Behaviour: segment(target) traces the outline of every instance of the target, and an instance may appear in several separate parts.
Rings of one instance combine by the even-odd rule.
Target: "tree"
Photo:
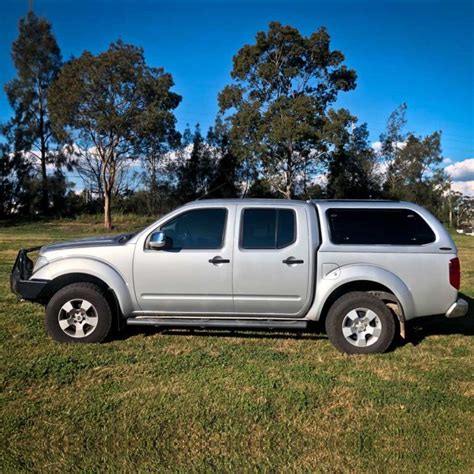
[[[104,191],[101,174],[102,166],[102,162],[95,148],[85,150],[81,149],[76,146],[68,147],[73,158],[74,167],[90,197],[103,203],[104,201]],[[115,176],[114,183],[111,189],[111,197],[116,198],[126,193],[132,185],[133,178],[133,174],[131,170],[135,160],[117,160],[115,168]]]
[[[450,228],[465,229],[472,233],[472,231],[474,220],[474,197],[465,195],[460,192],[452,190],[450,182],[449,185],[449,189],[446,193],[446,199],[444,203],[443,209],[447,215],[447,220]]]
[[[0,219],[3,219],[11,214],[14,207],[14,200],[17,186],[17,182],[15,173],[18,156],[10,151],[8,144],[2,143],[0,146]]]
[[[382,149],[381,153],[385,160],[387,169],[384,189],[387,196],[392,199],[408,200],[424,206],[434,213],[439,216],[446,193],[449,188],[449,178],[441,166],[443,159],[441,147],[441,131],[422,137],[409,132],[404,134],[403,129],[406,123],[406,105],[402,104],[389,118],[386,133],[381,135]]]
[[[454,209],[456,223],[456,227],[467,228],[468,232],[473,232],[474,212],[474,197],[472,196],[463,195],[462,193],[452,193],[456,195],[456,201]]]
[[[146,65],[143,49],[119,41],[111,44],[108,50],[96,56],[86,51],[81,56],[66,63],[51,88],[49,98],[52,123],[57,134],[70,142],[76,144],[81,151],[92,152],[97,161],[104,200],[104,225],[109,231],[112,227],[111,212],[111,200],[119,168],[124,161],[139,156],[139,145],[145,136],[154,133],[161,137],[166,136],[170,123],[174,123],[173,112],[180,102],[181,97],[170,90],[174,86],[172,76],[161,68],[150,67]]]
[[[330,110],[328,125],[326,132],[334,148],[326,154],[328,166],[328,178],[326,193],[328,198],[360,199],[377,197],[380,191],[376,171],[376,155],[369,142],[369,135],[366,124],[355,126],[357,119],[346,110],[342,109],[336,112]]]
[[[15,152],[27,152],[31,156],[39,161],[41,180],[41,208],[43,213],[48,213],[49,201],[47,164],[51,163],[60,166],[64,158],[61,153],[55,152],[51,153],[51,147],[54,140],[49,115],[47,95],[50,85],[58,73],[61,67],[61,53],[52,31],[51,25],[46,19],[37,17],[31,10],[25,18],[20,19],[19,28],[19,36],[14,42],[12,48],[12,57],[17,73],[17,77],[6,84],[5,89],[9,102],[14,112],[14,116],[7,125],[14,138]]]
[[[209,186],[210,190],[208,196],[214,198],[234,198],[238,196],[239,192],[236,183],[239,177],[239,167],[238,160],[232,150],[231,145],[228,127],[218,115],[214,127],[209,128],[207,139],[213,157],[212,162],[217,164]]]
[[[300,175],[320,158],[325,149],[323,131],[328,106],[335,101],[339,92],[355,89],[356,73],[343,65],[344,57],[340,51],[330,49],[330,38],[325,28],[321,28],[307,37],[302,36],[297,29],[272,21],[267,32],[257,32],[255,44],[243,46],[234,57],[231,75],[236,84],[226,86],[219,96],[220,111],[226,112],[231,128],[231,137],[234,151],[247,169],[251,168],[271,179],[273,186],[286,198],[291,198]]]
[[[166,158],[179,146],[181,137],[179,132],[175,130],[176,120],[173,114],[168,114],[167,121],[162,123],[162,130],[157,132],[155,129],[156,124],[152,123],[149,131],[143,130],[143,136],[140,145],[142,165],[144,170],[142,174],[143,180],[147,190],[146,197],[147,208],[150,215],[156,215],[163,210],[162,204],[163,200],[161,195],[164,187],[169,192],[168,180],[169,163]]]
[[[209,145],[205,142],[198,123],[193,134],[188,128],[184,134],[183,147],[181,151],[181,162],[177,170],[178,180],[177,194],[179,199],[183,202],[191,201],[205,196],[210,189],[214,166],[215,164],[212,159],[212,154]]]

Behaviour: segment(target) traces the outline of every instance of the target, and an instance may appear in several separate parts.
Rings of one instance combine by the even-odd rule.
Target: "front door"
[[[190,209],[172,217],[157,228],[166,234],[167,245],[163,249],[153,250],[147,247],[148,236],[137,242],[134,261],[134,282],[137,299],[143,311],[159,314],[202,315],[233,313],[232,282],[232,245],[235,205],[220,206]]]
[[[308,222],[305,209],[300,206],[275,208],[271,206],[251,206],[239,205],[237,219],[239,230],[234,232],[234,272],[233,279],[234,305],[236,313],[265,316],[298,317],[302,316],[309,299],[311,290],[309,286],[311,261]]]

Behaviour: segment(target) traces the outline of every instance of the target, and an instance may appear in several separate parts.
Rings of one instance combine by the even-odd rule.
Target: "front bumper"
[[[464,299],[460,298],[454,303],[453,303],[447,311],[445,315],[448,318],[454,318],[466,316],[468,312],[469,307],[468,303]]]
[[[10,283],[11,291],[19,297],[26,300],[39,302],[41,299],[41,294],[44,288],[47,284],[48,280],[30,279],[32,273],[33,263],[28,257],[27,254],[34,251],[39,250],[40,247],[33,247],[35,248],[21,249],[18,254],[10,276]]]

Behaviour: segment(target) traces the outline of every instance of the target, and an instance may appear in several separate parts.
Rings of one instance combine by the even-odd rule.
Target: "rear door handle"
[[[287,259],[283,260],[282,259],[282,263],[287,265],[302,264],[304,263],[304,260],[300,260],[295,258],[296,257],[288,257]]]
[[[229,263],[230,263],[230,261],[229,259],[225,259],[219,256],[215,256],[215,257],[209,260],[209,263],[216,265],[216,264]]]

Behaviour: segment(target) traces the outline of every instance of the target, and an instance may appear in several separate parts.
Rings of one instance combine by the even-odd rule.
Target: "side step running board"
[[[180,328],[203,328],[226,329],[259,329],[266,330],[271,329],[294,330],[302,330],[307,329],[308,321],[304,320],[291,321],[277,320],[259,320],[225,319],[196,319],[174,318],[128,318],[126,321],[127,325],[142,325],[159,327]]]

